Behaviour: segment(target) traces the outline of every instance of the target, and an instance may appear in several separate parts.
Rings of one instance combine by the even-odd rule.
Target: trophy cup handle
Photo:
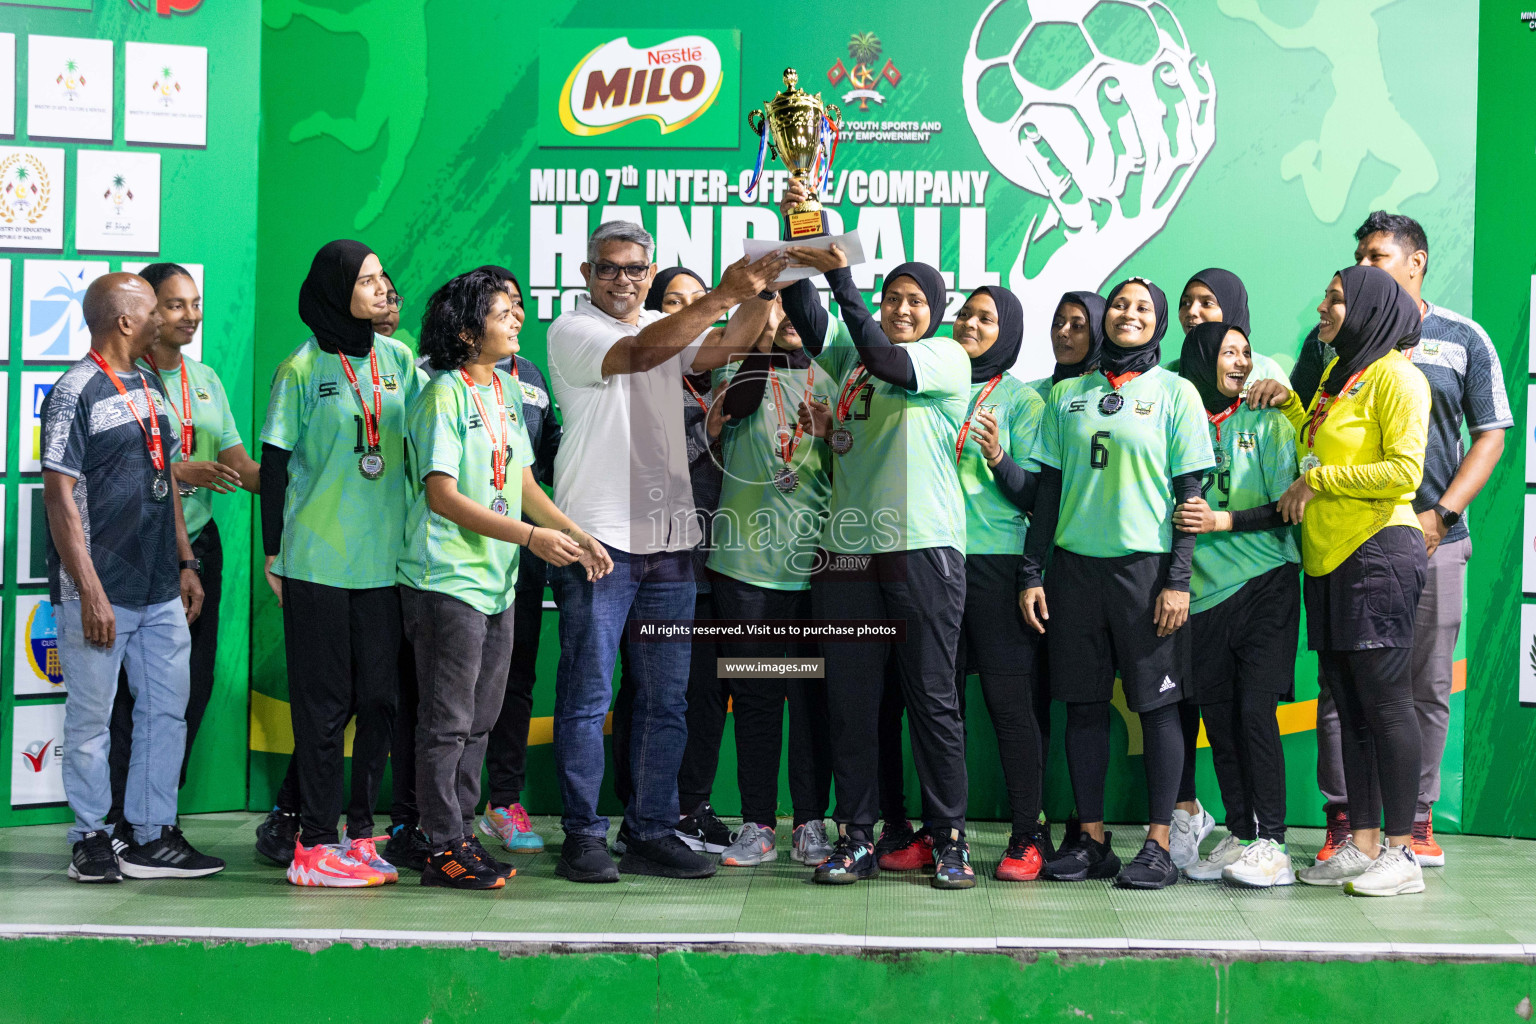
[[[840,108],[834,104],[828,103],[824,105],[827,115],[835,130],[840,132],[842,128],[842,116]]]
[[[765,125],[765,118],[763,112],[759,109],[753,108],[748,114],[748,118],[749,126],[753,132],[759,136],[764,135]]]

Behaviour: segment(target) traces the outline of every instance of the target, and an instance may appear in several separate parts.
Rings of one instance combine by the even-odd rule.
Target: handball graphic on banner
[[[734,149],[739,143],[738,111],[741,43],[739,31],[703,31],[674,37],[655,30],[587,30],[547,29],[539,37],[540,84],[539,143],[543,147],[708,148]]]

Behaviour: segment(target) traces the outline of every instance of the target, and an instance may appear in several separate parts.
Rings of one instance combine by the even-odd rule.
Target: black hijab
[[[1069,364],[1056,363],[1052,376],[1053,385],[1067,379],[1075,378],[1098,368],[1106,343],[1104,327],[1105,299],[1093,291],[1073,291],[1064,294],[1057,307],[1058,313],[1062,304],[1071,303],[1082,307],[1086,311],[1090,333],[1090,346],[1087,354],[1081,361]]]
[[[1023,315],[1021,303],[1013,292],[999,286],[983,286],[975,290],[971,295],[986,293],[997,307],[998,323],[998,335],[991,347],[971,361],[973,383],[982,383],[1009,371],[1017,360],[1023,337]]]
[[[659,271],[656,275],[644,301],[644,308],[653,311],[661,311],[667,287],[672,280],[679,275],[687,275],[694,278],[706,291],[710,288],[699,274],[687,268],[678,266]]]
[[[1338,358],[1320,387],[1330,395],[1336,395],[1355,372],[1371,364],[1395,348],[1410,345],[1420,336],[1422,318],[1418,305],[1388,273],[1376,267],[1354,265],[1337,272],[1344,289],[1346,315],[1332,343]]]
[[[927,264],[916,262],[905,262],[886,273],[882,286],[881,299],[883,303],[884,292],[896,278],[904,276],[912,279],[923,293],[930,309],[928,326],[922,337],[926,338],[934,335],[941,325],[947,305],[947,291],[940,272]]]
[[[1185,287],[1196,282],[1204,284],[1214,295],[1222,311],[1222,322],[1241,331],[1248,338],[1251,334],[1251,330],[1247,291],[1240,278],[1229,271],[1219,268],[1208,268],[1193,275]]]
[[[1116,376],[1130,372],[1145,372],[1160,364],[1160,342],[1168,328],[1168,311],[1166,297],[1162,290],[1148,279],[1133,277],[1116,285],[1106,298],[1103,319],[1104,343],[1100,369]],[[1110,307],[1118,293],[1132,283],[1140,284],[1150,293],[1155,313],[1155,324],[1152,338],[1143,344],[1129,348],[1121,347],[1109,339],[1107,320],[1112,311]]]
[[[366,356],[372,348],[374,336],[372,319],[354,317],[350,311],[351,299],[361,266],[373,250],[360,242],[342,239],[329,242],[316,253],[299,293],[299,314],[302,321],[313,332],[320,347],[327,352],[340,352],[353,357]]]
[[[1180,358],[1180,374],[1194,385],[1207,412],[1212,415],[1221,413],[1232,405],[1236,399],[1221,392],[1218,383],[1217,359],[1227,334],[1230,330],[1240,330],[1236,325],[1223,321],[1197,324],[1185,337]]]

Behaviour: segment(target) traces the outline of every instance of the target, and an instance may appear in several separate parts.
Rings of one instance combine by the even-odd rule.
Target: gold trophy
[[[789,67],[783,74],[785,89],[765,104],[764,109],[754,109],[748,113],[749,127],[763,139],[763,145],[785,164],[791,175],[807,188],[808,198],[790,209],[786,216],[786,238],[796,240],[829,234],[827,216],[818,200],[818,187],[811,175],[823,158],[829,171],[837,134],[842,128],[841,111],[836,105],[823,102],[819,93],[812,95],[798,88],[798,73]],[[760,146],[757,172],[761,171],[763,150]]]

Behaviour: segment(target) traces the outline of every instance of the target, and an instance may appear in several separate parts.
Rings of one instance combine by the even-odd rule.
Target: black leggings
[[[1202,704],[1215,769],[1226,811],[1226,827],[1231,834],[1244,841],[1262,837],[1282,844],[1285,840],[1286,795],[1283,752],[1276,711],[1277,695],[1237,687],[1234,700]]]
[[[1181,775],[1177,795],[1177,803],[1195,802],[1197,798],[1196,783],[1196,755],[1202,708],[1185,700],[1178,705],[1180,726],[1184,744]]]
[[[1104,821],[1104,798],[1109,757],[1110,719],[1110,702],[1068,703],[1065,742],[1069,773],[1080,820],[1087,823]],[[1139,713],[1143,737],[1150,824],[1169,826],[1175,802],[1183,756],[1183,743],[1176,704]]]
[[[1321,673],[1336,702],[1339,715],[1351,829],[1381,828],[1384,814],[1386,835],[1407,835],[1413,827],[1421,767],[1421,740],[1411,681],[1411,647],[1395,647],[1346,652],[1318,651]]]

